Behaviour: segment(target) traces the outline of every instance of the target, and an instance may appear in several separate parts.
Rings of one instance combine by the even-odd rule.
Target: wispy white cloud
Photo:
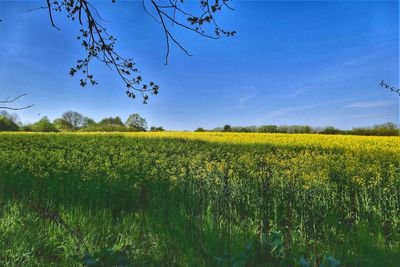
[[[283,96],[285,98],[292,98],[304,94],[311,94],[314,92],[324,90],[332,90],[332,88],[336,87],[338,82],[344,82],[354,78],[356,76],[362,77],[368,74],[373,69],[378,69],[375,62],[382,59],[385,55],[373,53],[352,58],[333,64],[311,75],[305,77],[301,77],[302,81],[288,85],[288,89]],[[387,69],[387,66],[382,67]]]
[[[245,109],[246,107],[246,105],[249,101],[257,96],[258,96],[259,93],[257,92],[252,92],[250,93],[249,93],[243,96],[239,97],[238,102],[238,107],[242,109]]]
[[[297,96],[304,93],[309,92],[310,92],[316,89],[316,86],[311,84],[301,84],[296,86],[297,89],[292,93],[287,95],[288,98]]]
[[[306,110],[311,109],[314,107],[312,106],[300,106],[302,107],[285,108],[279,109],[266,114],[265,117],[268,118],[272,117],[276,117],[284,115],[295,112],[303,111]]]
[[[343,107],[348,108],[372,108],[385,107],[392,106],[396,104],[396,102],[392,101],[369,101],[367,102],[353,102],[348,104]]]

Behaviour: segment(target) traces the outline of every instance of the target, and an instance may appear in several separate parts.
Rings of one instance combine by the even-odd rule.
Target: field
[[[374,137],[311,135],[206,133],[164,133],[63,134],[0,133],[0,266],[114,266],[201,266],[400,266],[400,137]]]

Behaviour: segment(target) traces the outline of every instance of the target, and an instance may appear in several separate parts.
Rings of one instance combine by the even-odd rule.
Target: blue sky
[[[379,87],[379,83],[382,79],[394,85],[399,86],[399,1],[372,2],[368,1],[290,1],[232,1],[236,11],[226,11],[219,18],[221,26],[238,31],[236,37],[217,40],[204,39],[189,32],[175,31],[176,36],[194,56],[190,58],[173,46],[168,65],[164,65],[165,42],[162,30],[156,22],[143,11],[141,1],[122,1],[112,4],[108,1],[99,1],[95,3],[102,16],[109,21],[106,26],[118,40],[117,47],[121,54],[134,58],[143,78],[156,81],[160,86],[160,94],[150,98],[149,104],[144,105],[138,100],[132,101],[125,96],[124,86],[114,73],[99,63],[92,67],[99,83],[96,87],[80,88],[78,78],[71,78],[68,74],[70,68],[83,53],[80,44],[75,38],[78,28],[61,16],[55,16],[56,22],[61,31],[51,28],[46,10],[31,12],[26,11],[43,5],[44,1],[1,1],[0,6],[0,69],[0,97],[15,96],[21,93],[30,94],[20,104],[35,104],[32,109],[17,112],[23,122],[33,122],[46,115],[51,119],[61,116],[64,111],[75,110],[97,120],[107,116],[119,116],[125,119],[129,114],[138,113],[145,117],[149,124],[175,130],[191,130],[199,127],[212,128],[226,124],[246,126],[251,125],[276,124],[282,125],[305,124],[316,126],[336,126],[344,129],[387,122],[399,123],[399,97]]]

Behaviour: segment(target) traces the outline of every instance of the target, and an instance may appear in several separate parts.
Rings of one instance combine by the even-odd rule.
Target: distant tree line
[[[45,116],[38,121],[30,124],[22,124],[16,114],[12,114],[6,111],[0,111],[0,131],[17,131],[40,132],[69,132],[73,131],[92,132],[142,132],[147,131],[156,132],[165,131],[163,127],[159,127],[153,126],[148,128],[146,120],[138,114],[132,114],[124,121],[119,117],[108,117],[104,118],[98,122],[75,111],[66,111],[61,117],[51,121]],[[389,123],[381,124],[369,127],[361,127],[350,130],[343,130],[333,127],[314,127],[306,125],[295,125],[283,126],[273,125],[251,126],[246,127],[226,125],[209,130],[199,127],[194,132],[237,132],[260,133],[278,133],[301,134],[334,134],[357,135],[384,136],[400,136],[400,126],[390,122]]]
[[[226,125],[209,130],[200,127],[195,130],[195,132],[239,132],[262,133],[278,133],[301,134],[334,134],[357,135],[392,136],[400,136],[400,129],[396,124],[389,122],[390,123],[381,124],[370,127],[364,127],[354,128],[351,130],[342,130],[331,126],[327,127],[314,127],[306,125],[299,125],[281,126],[273,125],[251,126],[244,127],[240,126],[236,126]]]
[[[146,120],[138,114],[131,114],[124,123],[120,117],[107,117],[97,122],[91,118],[85,116],[78,112],[70,111],[65,112],[60,118],[50,121],[46,115],[36,122],[29,124],[22,124],[19,120],[17,114],[11,114],[6,111],[0,111],[0,131],[17,131],[40,132],[68,132],[73,131],[96,132],[140,132],[147,131],[148,128]],[[153,126],[148,130],[153,131],[164,131],[163,127],[157,127]]]

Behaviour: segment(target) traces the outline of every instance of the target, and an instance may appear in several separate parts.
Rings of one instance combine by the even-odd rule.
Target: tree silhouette
[[[141,76],[137,75],[138,70],[133,59],[124,57],[115,49],[116,38],[112,35],[108,33],[106,28],[101,23],[103,20],[95,6],[88,0],[46,0],[46,6],[37,9],[47,9],[51,25],[58,30],[54,17],[54,13],[66,13],[66,17],[79,23],[81,28],[77,39],[80,40],[86,52],[86,56],[78,60],[76,65],[70,69],[70,75],[74,76],[77,72],[81,73],[80,85],[84,87],[88,84],[96,85],[97,82],[89,68],[91,61],[96,59],[108,66],[110,69],[114,69],[122,80],[126,87],[126,93],[128,97],[135,98],[137,93],[141,94],[144,103],[147,103],[149,93],[155,95],[159,92],[159,87],[156,83],[152,81],[144,83]],[[158,23],[160,24],[164,32],[166,43],[166,49],[165,64],[167,64],[170,52],[171,44],[174,44],[187,55],[191,55],[171,32],[171,27],[175,26],[195,33],[206,38],[217,39],[223,36],[232,36],[237,32],[233,31],[227,31],[220,27],[215,17],[217,13],[225,9],[229,9],[234,10],[229,5],[230,0],[199,0],[199,8],[195,10],[187,8],[184,0],[142,0],[143,9],[149,15]],[[111,0],[113,4],[117,0]],[[191,12],[197,12],[196,16]]]
[[[138,114],[131,114],[126,121],[126,123],[125,124],[131,129],[135,131],[146,131],[147,127],[147,123],[145,119],[143,118]]]
[[[221,131],[226,132],[231,132],[232,130],[232,129],[231,125],[224,125],[223,130]]]
[[[0,131],[18,131],[19,128],[18,123],[18,116],[15,114],[11,114],[4,110],[5,111],[0,111]]]
[[[98,123],[101,125],[114,126],[112,127],[119,126],[125,126],[120,117],[118,116],[114,118],[112,117],[108,117],[103,119]]]
[[[62,116],[62,119],[70,125],[74,129],[76,129],[81,128],[84,122],[84,116],[81,114],[77,112],[73,111],[66,111],[68,112],[64,112]]]

